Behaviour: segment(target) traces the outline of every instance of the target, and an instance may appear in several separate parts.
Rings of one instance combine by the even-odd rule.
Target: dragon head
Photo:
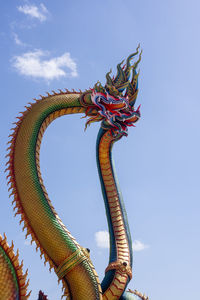
[[[123,135],[127,136],[129,126],[134,126],[134,124],[140,117],[140,105],[135,111],[134,107],[138,92],[138,79],[139,71],[137,74],[136,69],[141,59],[142,50],[140,53],[138,59],[132,66],[131,63],[132,59],[139,53],[140,44],[136,50],[136,52],[130,55],[127,59],[125,64],[123,65],[124,61],[123,61],[117,65],[117,75],[111,79],[111,69],[106,75],[106,83],[104,88],[99,81],[95,84],[94,88],[89,91],[90,100],[88,102],[87,98],[88,94],[85,94],[82,98],[82,103],[88,106],[86,113],[87,116],[91,116],[86,123],[86,128],[90,123],[98,121],[102,121],[102,128],[109,130],[111,130],[114,135]]]

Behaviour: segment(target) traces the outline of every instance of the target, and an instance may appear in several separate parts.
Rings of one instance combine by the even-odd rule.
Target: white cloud
[[[149,246],[144,244],[140,241],[139,240],[135,240],[133,243],[132,247],[133,251],[141,251],[149,247]]]
[[[109,248],[109,235],[108,231],[104,230],[106,231],[99,231],[95,233],[95,240],[98,247],[103,248]]]
[[[26,44],[21,41],[16,33],[13,33],[14,40],[17,45],[21,46],[25,46]]]
[[[108,231],[104,230],[105,231],[99,231],[95,233],[95,240],[98,247],[103,248],[109,248],[109,235]],[[133,243],[132,247],[133,251],[141,251],[149,247],[149,246],[144,244],[140,241],[139,240],[135,240]]]
[[[47,19],[48,11],[44,4],[41,3],[39,6],[26,4],[26,5],[21,6],[17,7],[18,11],[19,11],[25,14],[31,16],[29,17],[35,18],[41,21],[42,22],[46,20]]]
[[[34,50],[36,51],[24,53],[20,56],[13,57],[12,62],[13,67],[22,75],[29,76],[35,78],[41,78],[49,80],[56,79],[67,76],[72,77],[77,77],[78,75],[77,70],[77,66],[74,60],[71,58],[70,53],[67,52],[60,56],[48,59],[43,58],[49,54],[41,50]],[[65,70],[67,67],[67,71]]]

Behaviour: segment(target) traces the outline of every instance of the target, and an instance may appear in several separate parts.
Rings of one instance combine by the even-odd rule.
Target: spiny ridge
[[[128,292],[134,294],[139,297],[143,300],[149,300],[149,297],[144,294],[143,295],[140,291],[139,293],[137,290],[132,291],[134,290],[129,289]]]
[[[31,293],[30,291],[27,295],[27,289],[29,284],[29,280],[27,281],[28,270],[27,269],[24,275],[23,272],[23,260],[20,265],[19,260],[19,252],[17,249],[17,254],[15,254],[13,250],[14,247],[13,240],[11,246],[8,245],[7,240],[5,233],[4,234],[4,239],[0,234],[0,247],[2,248],[9,259],[15,272],[17,278],[19,291],[19,295],[20,295],[19,299],[23,299],[20,297],[25,297],[23,298],[24,300],[28,299]]]
[[[20,203],[20,199],[17,190],[16,181],[15,183],[14,164],[14,154],[15,144],[18,132],[18,131],[23,120],[23,119],[33,105],[40,101],[48,97],[41,96],[41,99],[34,99],[35,103],[27,103],[30,105],[28,109],[25,106],[26,110],[23,112],[21,112],[21,116],[17,117],[18,121],[14,123],[15,127],[11,129],[13,131],[8,142],[9,146],[7,149],[8,152],[6,156],[8,159],[6,166],[5,172],[8,172],[7,178],[8,182],[8,191],[11,191],[9,197],[13,196],[14,197],[12,203],[14,206],[15,216],[20,215],[21,217],[20,223],[24,222],[23,230],[27,229],[26,238],[30,235],[31,235],[31,242],[35,241],[36,245],[36,249],[40,249],[41,253],[44,253],[44,251],[33,231],[25,215],[22,207]],[[52,268],[56,268],[54,265],[53,261],[49,258],[47,254],[44,254],[44,260],[45,258],[44,265],[48,262],[50,266],[49,270],[51,271]]]
[[[12,128],[12,132],[9,137],[11,138],[8,143],[9,145],[7,149],[8,152],[6,156],[8,159],[5,172],[8,172],[7,176],[8,184],[8,191],[10,191],[10,197],[13,196],[13,200],[12,203],[14,207],[15,215],[20,215],[20,224],[24,223],[23,224],[23,232],[26,228],[26,238],[31,235],[31,245],[34,241],[36,245],[36,252],[39,248],[41,253],[40,258],[44,257],[44,264],[49,263],[49,272],[52,268],[56,270],[54,263],[44,250],[42,246],[38,240],[35,234],[30,225],[30,223],[25,214],[22,207],[15,179],[14,166],[14,160],[15,146],[18,132],[23,121],[26,115],[30,111],[33,106],[37,105],[37,103],[52,96],[63,94],[72,94],[74,93],[79,94],[80,92],[66,90],[66,92],[61,91],[60,89],[60,93],[55,93],[54,90],[52,95],[48,93],[48,97],[40,95],[41,99],[33,99],[35,103],[28,102],[28,106],[25,106],[25,111],[20,112],[20,116],[17,117],[17,121],[13,123],[16,127]],[[65,287],[66,293],[69,288]]]

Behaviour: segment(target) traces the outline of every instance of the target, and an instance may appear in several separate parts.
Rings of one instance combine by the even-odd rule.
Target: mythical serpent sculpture
[[[131,66],[131,61],[139,52],[139,45],[137,51],[128,57],[125,65],[118,64],[116,77],[110,78],[111,70],[106,76],[107,81],[104,88],[98,81],[93,88],[84,92],[69,91],[56,93],[50,94],[46,97],[29,104],[18,120],[11,136],[7,165],[10,195],[14,196],[13,204],[16,211],[15,215],[21,215],[20,222],[27,231],[26,237],[31,234],[31,239],[35,242],[45,260],[55,271],[58,277],[62,281],[67,299],[82,300],[130,300],[136,299],[133,293],[142,299],[149,299],[136,291],[125,292],[125,288],[132,277],[132,243],[124,205],[118,186],[112,161],[112,147],[115,142],[128,134],[128,126],[132,126],[140,117],[139,107],[136,111],[134,107],[138,91],[138,75],[136,69],[141,58],[141,52],[138,60]],[[108,266],[105,271],[105,276],[101,284],[89,256],[88,250],[80,246],[61,221],[54,209],[49,199],[41,176],[39,160],[41,142],[44,131],[51,122],[62,115],[72,114],[83,113],[90,117],[86,123],[86,127],[93,122],[102,121],[97,140],[97,165],[105,204],[110,236],[110,257]],[[5,290],[11,288],[13,297],[8,298],[0,288],[1,299],[28,299],[26,279],[19,266],[18,260],[13,254],[13,246],[9,247],[5,238],[0,237],[1,255],[0,271],[5,270],[7,265],[10,271],[9,284],[13,279],[12,287],[8,286],[8,280]],[[42,300],[46,296],[40,295]],[[14,271],[17,267],[18,272]]]

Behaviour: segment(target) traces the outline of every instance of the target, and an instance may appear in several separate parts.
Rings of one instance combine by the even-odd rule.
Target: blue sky
[[[132,53],[140,42],[143,49],[142,60],[140,64],[139,92],[137,104],[141,104],[142,117],[135,128],[129,130],[129,136],[116,143],[113,151],[117,172],[127,211],[135,250],[134,255],[133,278],[129,285],[131,289],[136,289],[149,295],[150,299],[159,300],[179,299],[184,300],[197,298],[199,280],[200,258],[200,230],[199,205],[200,187],[199,181],[200,165],[200,131],[199,120],[200,104],[199,99],[200,5],[198,0],[139,1],[129,0],[26,1],[1,1],[0,35],[1,67],[1,114],[0,123],[1,127],[0,153],[1,163],[0,184],[1,192],[0,233],[6,232],[9,242],[14,239],[15,249],[20,249],[20,259],[24,259],[24,267],[29,269],[30,287],[32,291],[31,300],[36,299],[39,288],[49,295],[49,300],[60,299],[61,289],[54,274],[49,274],[35,250],[24,238],[18,218],[14,218],[6,186],[4,170],[6,142],[16,116],[30,100],[47,91],[67,88],[84,89],[91,87],[99,80],[104,84],[106,73],[112,68],[114,73],[118,63]],[[94,124],[84,133],[85,120],[77,116],[62,117],[50,125],[45,134],[41,149],[41,167],[44,180],[51,200],[61,218],[80,244],[91,249],[91,256],[101,280],[108,262],[108,248],[106,248],[107,225],[95,160],[95,145],[99,124]]]

